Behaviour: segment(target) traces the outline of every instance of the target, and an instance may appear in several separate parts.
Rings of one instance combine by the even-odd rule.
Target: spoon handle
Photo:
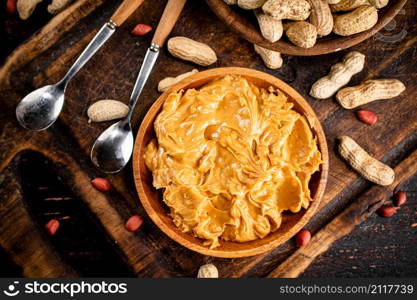
[[[167,37],[173,28],[185,4],[186,0],[169,0],[165,8],[156,30],[151,45],[147,51],[137,78],[129,102],[129,111],[127,119],[130,120],[135,106],[144,86],[145,85],[159,54],[160,47],[162,47]]]
[[[124,0],[112,16],[111,19],[117,26],[121,26],[132,13],[142,4],[144,0]]]
[[[152,40],[152,43],[158,45],[159,47],[163,46],[166,39],[172,30],[185,4],[186,0],[169,0],[165,8]]]
[[[75,75],[88,61],[100,48],[111,36],[115,30],[115,25],[111,22],[109,22],[102,26],[102,27],[77,59],[68,71],[64,77],[59,83],[64,86],[72,79]]]
[[[85,64],[101,47],[110,37],[114,32],[117,26],[122,25],[127,18],[142,4],[144,0],[124,0],[115,12],[111,18],[109,22],[102,26],[102,27],[95,36],[90,42],[72,66],[64,77],[59,84],[65,87],[66,85]]]

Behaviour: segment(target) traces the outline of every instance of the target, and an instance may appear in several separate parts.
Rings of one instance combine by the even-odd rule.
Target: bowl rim
[[[135,186],[140,200],[146,212],[159,229],[172,239],[183,246],[198,253],[210,256],[226,258],[235,258],[252,256],[270,251],[292,238],[311,219],[318,207],[323,196],[327,182],[329,163],[328,150],[327,143],[324,131],[318,118],[312,108],[304,98],[288,84],[277,78],[269,74],[259,71],[247,68],[233,67],[224,67],[211,69],[197,73],[184,79],[160,95],[148,111],[143,119],[136,136],[133,154],[132,167]],[[279,89],[289,96],[289,100],[294,102],[302,108],[303,114],[309,122],[310,126],[315,133],[322,156],[323,163],[319,172],[319,180],[313,200],[308,208],[297,213],[304,213],[300,219],[287,231],[283,234],[261,245],[255,247],[233,251],[219,250],[218,248],[212,249],[192,242],[181,236],[188,233],[179,233],[173,222],[168,226],[157,212],[153,208],[146,194],[142,178],[144,171],[141,162],[143,154],[141,150],[144,142],[145,134],[150,126],[153,126],[153,121],[155,117],[159,112],[167,96],[174,91],[189,88],[190,85],[197,82],[207,80],[206,83],[216,78],[230,74],[231,75],[240,75],[244,77],[260,80]],[[260,241],[266,238],[255,240]],[[171,228],[173,225],[175,229]]]
[[[280,52],[284,54],[300,56],[312,56],[332,53],[352,47],[358,44],[374,35],[389,23],[399,12],[408,0],[402,0],[390,1],[386,7],[381,8],[383,15],[379,15],[377,23],[370,29],[350,36],[339,36],[320,41],[310,48],[304,48],[296,46],[288,42],[281,40],[273,43],[265,39],[261,34],[258,28],[244,16],[236,11],[231,5],[227,5],[223,0],[206,0],[206,3],[219,19],[235,32],[248,41],[268,49]]]

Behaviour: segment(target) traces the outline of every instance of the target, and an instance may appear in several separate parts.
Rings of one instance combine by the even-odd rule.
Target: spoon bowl
[[[114,173],[123,169],[130,159],[132,153],[134,140],[131,126],[129,120],[125,118],[107,128],[97,139],[92,148],[91,153],[91,160],[96,167],[106,173]]]
[[[16,109],[16,116],[18,121],[24,128],[35,131],[43,130],[51,126],[57,119],[62,109],[64,101],[64,94],[65,88],[58,84],[53,85],[48,85],[38,89],[25,96],[21,102],[18,105]]]

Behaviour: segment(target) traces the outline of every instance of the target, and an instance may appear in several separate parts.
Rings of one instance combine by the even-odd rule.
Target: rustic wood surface
[[[390,186],[383,186],[375,185],[361,195],[351,204],[325,226],[317,232],[308,245],[299,249],[269,274],[268,277],[275,277],[294,278],[299,276],[314,260],[318,256],[326,251],[335,241],[348,234],[359,224],[367,218],[376,212],[378,208],[386,202],[390,203],[385,199],[389,199],[398,185],[407,180],[414,174],[417,167],[417,149],[412,154],[401,162],[395,169],[396,179]]]
[[[59,121],[46,131],[33,133],[21,129],[15,120],[14,109],[19,100],[34,88],[57,81],[66,71],[98,29],[112,14],[121,1],[80,0],[47,23],[48,15],[37,10],[34,16],[40,26],[46,25],[10,55],[0,70],[0,217],[0,261],[5,267],[0,272],[20,276],[130,276],[175,277],[194,276],[202,263],[211,262],[217,265],[222,277],[266,276],[275,272],[297,250],[291,241],[266,254],[240,259],[216,259],[192,252],[169,239],[150,220],[139,203],[133,182],[131,165],[118,175],[107,176],[115,188],[106,195],[93,189],[89,182],[91,178],[102,175],[89,163],[88,154],[93,141],[109,124],[87,124],[86,110],[92,102],[105,98],[119,99],[127,102],[141,61],[152,36],[132,37],[129,30],[137,23],[146,23],[155,27],[164,7],[165,1],[146,1],[125,23],[72,81],[67,89],[65,105]],[[367,54],[366,68],[352,80],[351,85],[368,78],[398,78],[406,84],[408,90],[395,99],[368,104],[364,107],[379,114],[379,122],[371,127],[356,120],[353,112],[342,109],[334,100],[314,100],[307,95],[312,82],[327,73],[331,65],[340,60],[347,51],[314,57],[298,57],[284,56],[284,66],[276,72],[266,69],[250,44],[233,33],[211,13],[203,1],[189,1],[171,35],[183,35],[210,44],[217,53],[220,60],[211,67],[228,66],[249,67],[270,73],[290,84],[308,100],[321,120],[329,143],[330,169],[327,189],[318,211],[306,228],[318,232],[356,200],[372,196],[372,185],[359,177],[335,153],[335,137],[347,134],[356,139],[374,155],[392,166],[399,166],[417,147],[416,57],[417,37],[417,9],[415,1],[410,1],[390,25],[378,35],[352,48]],[[409,184],[404,187],[409,192],[409,202],[390,220],[373,215],[314,262],[301,276],[416,276],[417,262],[415,253],[417,213],[415,209],[417,184]],[[164,48],[141,98],[132,125],[137,130],[144,115],[158,96],[157,83],[163,78],[194,69],[192,64],[174,59]],[[3,35],[14,46],[19,41],[12,34],[25,38],[36,28],[30,19],[26,25],[15,16],[8,16],[1,11]],[[123,223],[131,214],[142,214],[146,221],[140,232],[130,233],[124,229]],[[63,225],[54,237],[48,237],[41,226],[51,217],[58,218]],[[339,225],[349,224],[349,230],[364,215],[362,210],[350,209],[350,217]],[[12,47],[6,46],[1,54],[7,54]],[[417,171],[414,166],[403,179]]]

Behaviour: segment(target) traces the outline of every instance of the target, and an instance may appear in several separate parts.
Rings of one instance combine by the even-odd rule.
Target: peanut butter
[[[246,242],[261,238],[280,227],[283,211],[289,211],[295,213],[309,206],[311,199],[309,184],[312,174],[316,172],[322,162],[316,141],[305,117],[292,109],[293,105],[281,91],[271,88],[267,90],[258,88],[242,77],[229,75],[211,82],[197,90],[191,89],[170,94],[154,124],[157,139],[151,141],[147,146],[144,157],[147,166],[153,173],[153,185],[158,189],[164,189],[163,200],[170,209],[170,213],[176,226],[183,231],[205,240],[205,244],[213,248],[219,246],[219,238],[227,241]]]

